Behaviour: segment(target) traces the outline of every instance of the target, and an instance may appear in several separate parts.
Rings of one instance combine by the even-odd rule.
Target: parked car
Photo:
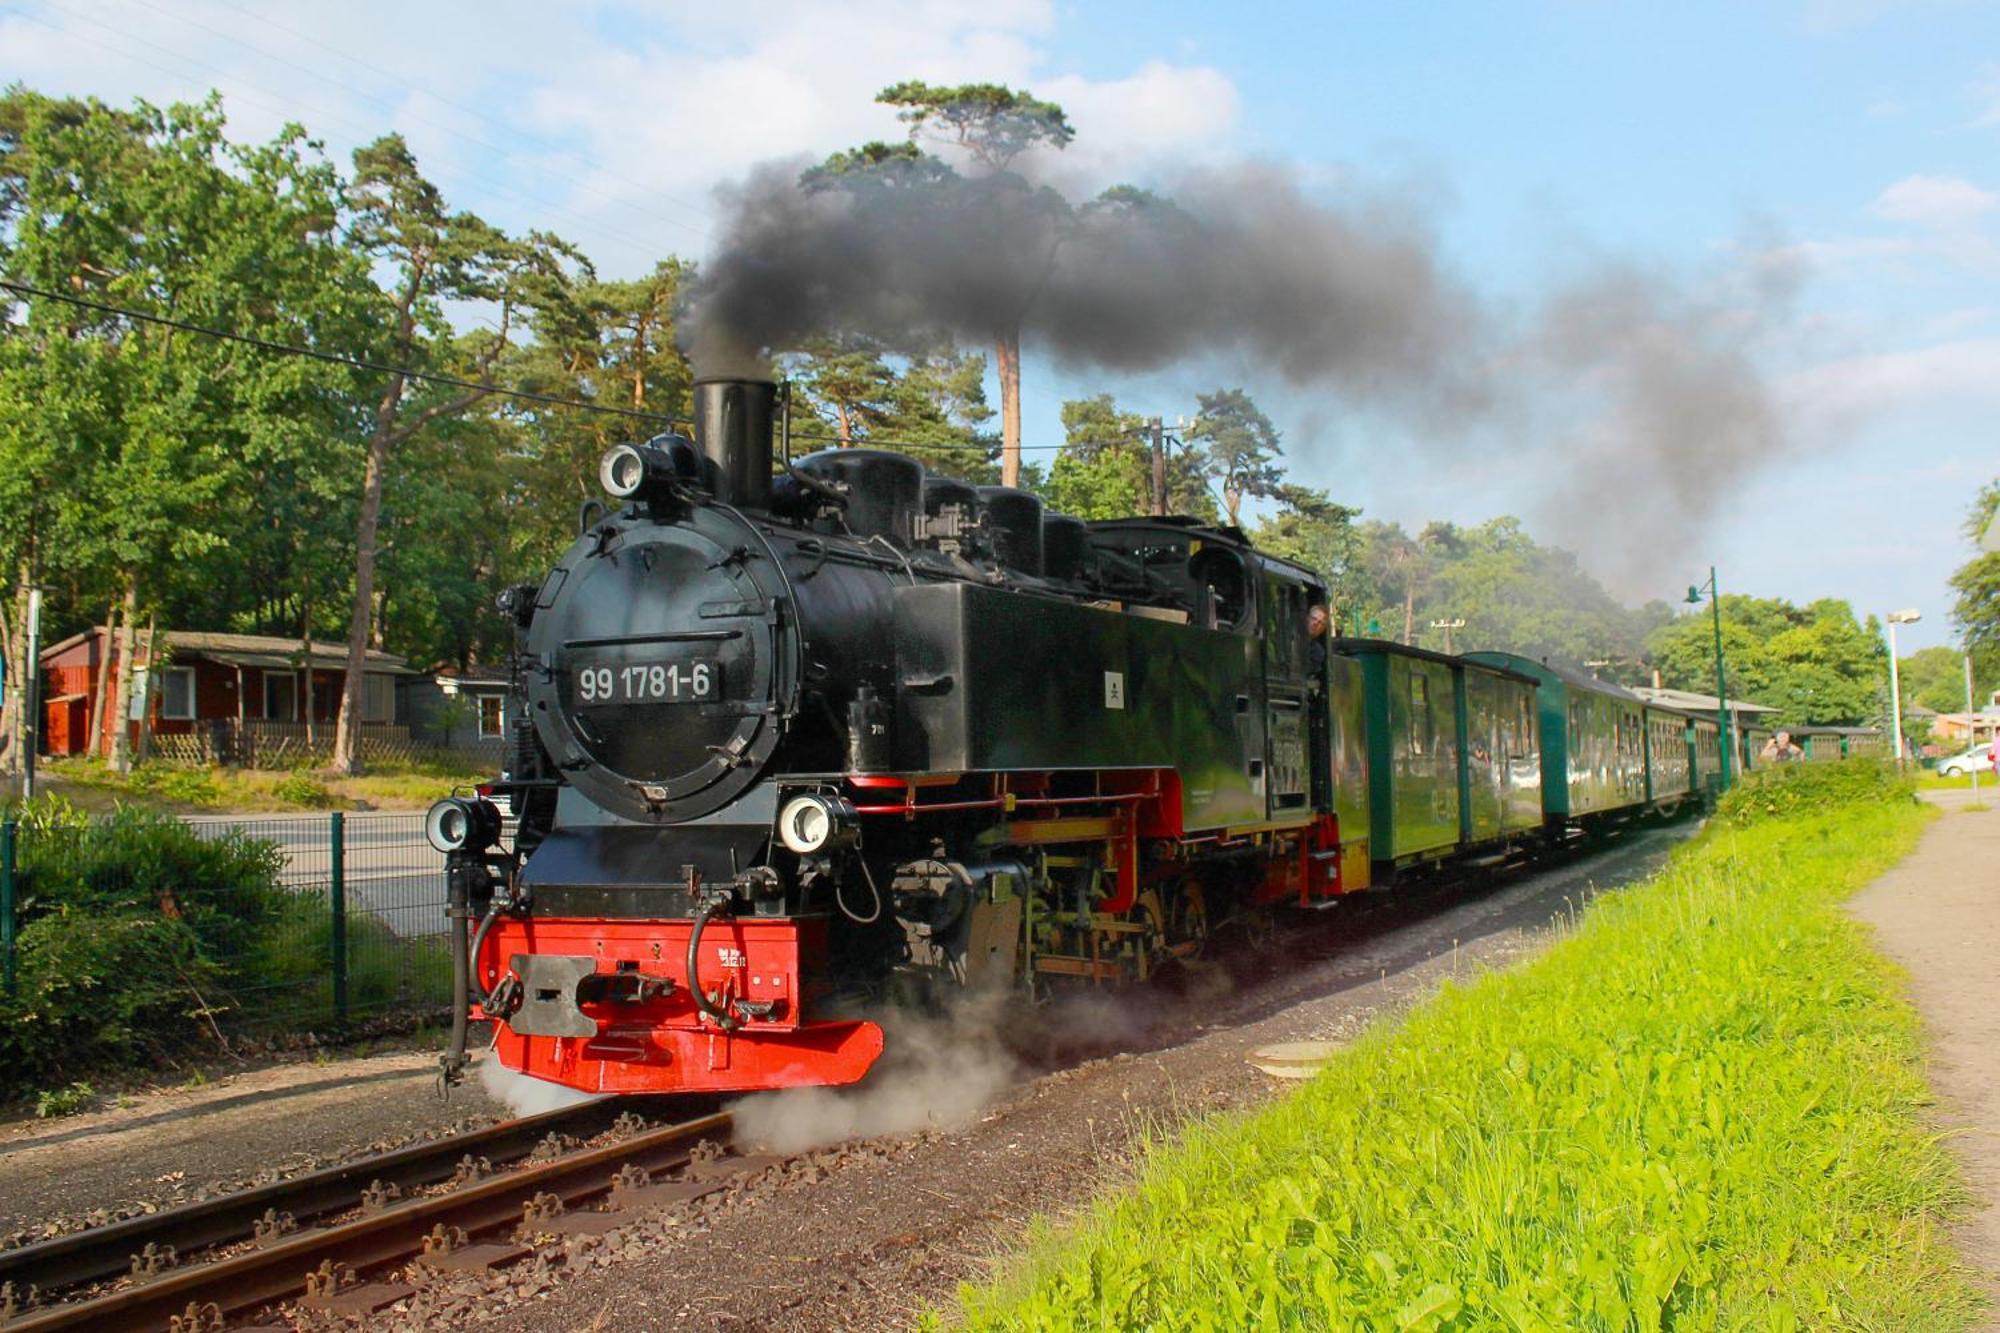
[[[1975,772],[1989,773],[1995,770],[1990,745],[1982,744],[1940,761],[1936,770],[1940,775],[1951,777],[1965,777]]]

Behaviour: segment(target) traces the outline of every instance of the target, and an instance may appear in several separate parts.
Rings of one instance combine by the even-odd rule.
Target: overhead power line
[[[22,296],[50,300],[102,314],[168,328],[185,333],[249,346],[280,355],[292,356],[502,397],[616,416],[676,428],[693,429],[693,423],[687,419],[507,387],[368,359],[198,324],[7,279],[0,279],[0,287]],[[915,450],[991,453],[997,446],[965,442],[927,442],[866,438],[859,444]],[[795,433],[790,438],[811,443],[840,443],[837,436]],[[1065,445],[1023,445],[1023,450],[1058,451]]]
[[[667,416],[501,386],[433,372],[429,372],[196,324],[39,287],[9,279],[0,279],[0,287],[25,296],[50,300],[125,319],[170,328],[187,333],[255,347],[276,354],[293,356],[498,396],[652,422],[674,427],[693,425],[688,421]]]

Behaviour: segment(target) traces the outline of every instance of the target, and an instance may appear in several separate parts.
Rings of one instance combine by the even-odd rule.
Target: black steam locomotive
[[[883,1048],[867,1006],[899,992],[1133,979],[1200,948],[1213,922],[1249,903],[1320,900],[1368,881],[1366,842],[1342,841],[1333,774],[1360,764],[1360,740],[1329,718],[1325,653],[1308,636],[1308,610],[1325,595],[1311,571],[1253,550],[1238,532],[1171,518],[1083,524],[1022,491],[939,478],[898,453],[844,448],[777,463],[775,387],[763,381],[713,380],[698,384],[696,441],[672,435],[609,452],[600,475],[611,504],[587,510],[577,541],[545,580],[503,599],[518,628],[511,758],[488,794],[435,807],[430,834],[449,859],[460,1013],[492,1017],[505,1066],[593,1092],[718,1091],[851,1082]]]

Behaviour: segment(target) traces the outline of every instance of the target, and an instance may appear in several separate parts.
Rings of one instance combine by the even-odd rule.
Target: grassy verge
[[[1933,772],[1922,775],[1918,780],[1919,790],[1970,790],[1974,784],[1971,776],[1958,777],[1941,775]],[[1983,772],[1978,775],[1979,790],[2000,792],[2000,782],[1992,772]]]
[[[1918,1026],[1887,965],[1837,903],[1912,847],[1927,815],[1885,774],[1876,792],[1817,793],[1811,777],[1765,789],[1676,855],[1655,881],[1596,903],[1572,932],[1531,965],[1447,990],[1401,1023],[1373,1031],[1297,1094],[1249,1116],[1213,1120],[1150,1150],[1135,1186],[1068,1224],[1045,1224],[996,1283],[962,1292],[961,1316],[973,1328],[1623,1329],[1629,1327],[1963,1329],[1979,1306],[1939,1226],[1960,1199],[1955,1167],[1925,1126]]]
[[[70,758],[44,761],[43,771],[48,787],[83,809],[98,813],[120,804],[178,814],[220,810],[251,812],[279,811],[421,809],[459,787],[492,778],[491,772],[475,773],[441,765],[380,766],[356,778],[331,778],[320,772],[187,767],[147,764],[121,776],[98,759]]]

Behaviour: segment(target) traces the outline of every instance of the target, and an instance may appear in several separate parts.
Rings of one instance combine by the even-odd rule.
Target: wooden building
[[[134,635],[136,667],[132,709],[125,722],[129,739],[136,744],[142,719],[153,739],[174,751],[197,747],[204,758],[248,763],[257,751],[306,744],[309,733],[316,750],[329,745],[344,686],[347,655],[345,645],[262,636],[183,631],[161,631],[156,651],[148,652],[143,632]],[[43,650],[43,751],[54,756],[88,753],[92,718],[102,717],[97,751],[107,750],[114,725],[116,643],[97,627]],[[363,691],[363,733],[386,734],[404,722],[404,682],[414,674],[401,657],[373,650],[368,652]],[[99,686],[109,695],[102,711],[95,707]]]

